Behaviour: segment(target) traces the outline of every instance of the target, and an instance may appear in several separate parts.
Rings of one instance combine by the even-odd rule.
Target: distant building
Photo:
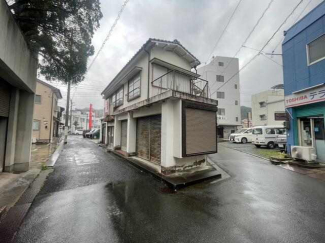
[[[283,123],[286,119],[286,114],[284,104],[284,93],[283,86],[274,86],[269,90],[253,95],[251,100],[252,104],[252,120],[253,126],[268,125],[283,125]]]
[[[62,99],[62,95],[60,90],[45,82],[37,79],[36,92],[34,102],[33,127],[33,142],[48,143],[52,142],[54,137],[59,137],[60,115],[60,109],[58,105],[58,99]]]
[[[22,172],[28,170],[31,157],[31,147],[34,101],[34,97],[36,89],[36,78],[38,61],[29,49],[24,37],[11,12],[7,5],[6,1],[0,1],[0,172]]]
[[[248,128],[253,127],[252,117],[252,113],[250,111],[247,115],[247,118],[243,119],[242,120],[242,127],[244,128]]]
[[[315,8],[287,31],[282,46],[283,51],[284,77],[285,105],[288,111],[290,119],[290,125],[288,128],[287,144],[289,148],[289,153],[291,146],[301,146],[312,147],[315,149],[317,156],[316,160],[320,162],[325,162],[325,129],[324,125],[325,111],[325,3],[324,1]]]
[[[218,109],[217,118],[218,132],[218,136],[222,138],[228,138],[230,134],[236,131],[241,124],[240,94],[239,72],[239,62],[238,58],[222,57],[216,55],[210,63],[204,66],[197,69],[202,78],[208,80],[209,84],[209,92],[210,98],[218,100]]]
[[[70,130],[73,134],[76,130],[89,130],[89,111],[81,110],[72,110],[72,119],[70,113],[69,115],[68,123],[69,125]],[[101,124],[101,121],[99,115],[102,113],[94,111],[92,113],[92,129],[94,128],[99,129]],[[66,114],[64,111],[62,116],[61,123],[65,124],[65,120]]]

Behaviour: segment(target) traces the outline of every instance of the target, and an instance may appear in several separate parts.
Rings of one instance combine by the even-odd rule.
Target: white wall
[[[225,108],[225,116],[218,116],[218,125],[241,125],[240,96],[240,89],[239,74],[235,75],[239,69],[239,61],[237,58],[221,57],[217,56],[209,64],[198,68],[198,72],[201,76],[202,79],[208,80],[209,84],[209,94],[213,94],[209,97],[218,100],[218,108]],[[225,99],[219,99],[216,92],[219,87],[222,87],[217,91],[225,92]],[[224,75],[224,82],[216,82],[216,75]],[[219,66],[218,63],[223,62],[225,66]],[[238,101],[238,105],[235,105],[235,101]],[[235,85],[237,85],[237,89],[235,89]],[[236,121],[236,117],[238,117],[238,121]],[[230,79],[229,83],[226,81]],[[231,79],[229,78],[234,77]]]
[[[252,96],[252,120],[253,126],[264,125],[283,125],[283,121],[275,121],[274,114],[274,113],[279,112],[285,112],[284,101],[284,92],[283,88],[278,90],[269,90],[256,94]],[[262,107],[260,106],[260,102],[266,102],[266,107]],[[266,116],[266,120],[261,120],[261,115],[265,115]]]

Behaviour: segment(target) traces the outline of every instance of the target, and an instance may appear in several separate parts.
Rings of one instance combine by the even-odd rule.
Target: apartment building
[[[269,90],[261,92],[252,96],[252,122],[253,126],[268,125],[283,125],[283,123],[286,119],[286,115],[284,103],[284,94],[283,85],[276,85]]]
[[[34,143],[52,143],[53,139],[59,137],[60,115],[60,109],[58,105],[58,100],[63,98],[60,90],[49,84],[41,80],[37,80],[35,98],[34,103],[33,126],[33,134],[32,138]]]
[[[228,138],[230,134],[236,131],[239,126],[241,126],[240,94],[240,83],[238,71],[239,71],[239,62],[238,58],[234,58],[217,56],[212,59],[210,63],[197,69],[198,73],[202,78],[206,79],[209,83],[209,97],[213,99],[217,99],[218,101],[217,126],[218,124],[218,137],[223,138]]]
[[[89,111],[79,110],[72,110],[72,115],[69,114],[68,124],[71,129],[71,132],[74,133],[76,129],[77,130],[89,130]],[[95,111],[92,112],[92,128],[96,128],[99,129],[101,125],[101,121],[99,116],[98,118],[96,115],[101,113],[99,113]],[[61,122],[63,124],[65,124],[65,120],[66,114],[64,111],[63,114]]]
[[[191,70],[200,64],[199,60],[192,54],[177,40],[170,41],[155,39],[149,39],[123,68],[109,84],[102,93],[107,107],[105,114],[107,123],[114,122],[114,126],[108,126],[106,130],[109,137],[108,128],[113,129],[111,143],[107,146],[125,156],[130,156],[139,163],[144,163],[149,166],[156,169],[158,173],[168,174],[206,165],[206,155],[217,152],[216,123],[217,100],[208,98],[208,82]]]

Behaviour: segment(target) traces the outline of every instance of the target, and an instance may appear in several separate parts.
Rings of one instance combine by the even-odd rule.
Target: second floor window
[[[235,84],[234,87],[236,90],[238,88],[237,84]]]
[[[266,107],[266,102],[262,101],[264,102],[259,102],[260,106],[260,108]]]
[[[236,99],[235,104],[236,105],[238,105],[238,101]]]
[[[217,81],[220,82],[224,82],[224,76],[221,75],[217,75],[216,78]]]
[[[113,101],[114,107],[119,107],[117,106],[123,105],[123,87],[121,88],[115,93],[113,97]]]
[[[133,78],[133,79],[129,81],[128,86],[128,99],[130,100],[134,99],[138,97],[140,97],[140,75],[137,75],[137,76]]]
[[[224,62],[218,62],[219,67],[220,66],[224,66]]]
[[[35,95],[35,103],[37,104],[41,104],[41,95]]]
[[[320,37],[308,44],[307,48],[308,52],[308,61],[309,65],[319,61],[323,59],[325,59],[325,35],[324,35]]]
[[[225,97],[225,92],[217,92],[217,98],[222,99],[226,98]]]
[[[223,108],[218,108],[218,115],[220,115],[224,116],[225,114],[225,109]]]

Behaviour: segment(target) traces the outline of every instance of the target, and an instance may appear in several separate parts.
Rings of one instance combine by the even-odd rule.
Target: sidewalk
[[[46,169],[46,163],[54,152],[58,146],[59,141],[55,141],[57,142],[53,144],[43,144],[39,145],[35,144],[32,145],[31,160],[30,167],[29,171],[22,173],[17,174],[13,173],[0,173],[0,221],[8,211],[12,207],[13,207],[20,198],[38,176],[41,173],[42,169]]]

